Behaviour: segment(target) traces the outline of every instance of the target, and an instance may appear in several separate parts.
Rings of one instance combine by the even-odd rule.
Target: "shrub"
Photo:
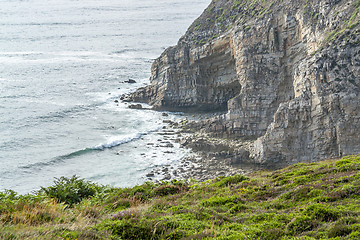
[[[203,206],[221,206],[231,203],[229,204],[234,204],[243,203],[243,201],[240,197],[236,196],[229,196],[231,197],[225,196],[221,197],[217,196],[214,196],[202,202]]]
[[[346,225],[337,223],[329,230],[328,235],[329,238],[342,237],[347,235],[351,233],[352,231],[350,227]]]
[[[360,232],[358,231],[353,231],[353,232],[349,234],[348,239],[352,240],[356,240],[360,239]]]
[[[79,203],[84,199],[93,196],[98,192],[100,192],[101,188],[100,186],[90,182],[83,179],[79,179],[75,174],[73,177],[69,178],[64,177],[56,178],[53,186],[46,187],[41,187],[40,193],[44,193],[48,197],[56,199],[58,202],[62,202],[69,205],[71,208],[75,204]]]
[[[154,190],[154,194],[160,196],[165,196],[167,195],[179,193],[181,190],[182,189],[178,186],[174,185],[163,185],[155,189]]]
[[[256,235],[260,238],[258,239],[268,240],[281,239],[282,236],[284,236],[284,230],[283,230],[280,228],[275,228],[271,229],[266,229],[265,231],[261,231]]]
[[[314,190],[312,186],[300,186],[300,187],[292,191],[287,192],[282,194],[281,197],[281,198],[285,200],[302,201],[306,200],[320,196],[323,196],[325,192],[323,190],[315,189]]]
[[[355,7],[356,8],[360,7],[360,0],[358,0],[353,3]]]
[[[336,164],[335,164],[338,170],[338,171],[342,172],[359,170],[360,164],[360,157],[358,156],[346,156],[336,162]]]
[[[178,229],[176,229],[174,230],[168,234],[166,235],[165,239],[174,240],[182,239],[184,235],[184,232]]]
[[[17,193],[15,191],[6,189],[7,190],[5,190],[2,192],[0,192],[0,201],[3,200],[12,200],[10,201],[17,200],[18,198]]]
[[[60,228],[60,229],[54,231],[54,232],[58,238],[69,240],[86,239],[93,239],[91,240],[100,239],[104,239],[104,235],[103,234],[101,235],[90,229],[82,230],[72,230]]]
[[[220,177],[217,179],[218,181],[210,185],[210,186],[217,187],[222,187],[239,183],[245,180],[248,180],[249,178],[242,175],[233,175],[235,176],[225,177]]]
[[[111,232],[111,233],[120,239],[157,239],[156,232],[151,226],[151,222],[135,222],[128,220],[116,220],[114,221],[106,222],[99,226],[105,228],[103,229]]]
[[[146,191],[143,186],[136,186],[133,188],[132,189],[130,193],[130,195],[134,195],[133,196],[138,194],[142,194],[146,193]]]
[[[121,198],[115,201],[115,202],[111,204],[111,208],[110,209],[122,210],[130,207],[131,205],[131,200],[123,198]]]
[[[315,223],[310,217],[306,216],[301,216],[292,220],[287,226],[287,232],[292,235],[295,235],[301,233],[305,231],[309,231],[313,229],[314,228],[316,224]]]
[[[11,233],[1,233],[0,231],[0,239],[9,240],[14,240],[19,239],[15,234]]]
[[[238,204],[237,204],[232,207],[229,211],[229,212],[233,214],[239,212],[240,212],[247,209],[247,206],[244,204],[240,204],[242,203]]]
[[[133,218],[137,218],[139,215],[139,213],[135,211],[129,210],[123,210],[119,212],[114,215],[113,215],[112,219],[115,220],[129,219]]]
[[[312,204],[306,208],[305,212],[307,215],[312,217],[321,221],[332,221],[337,220],[338,216],[339,218],[339,213],[334,209],[324,204]]]

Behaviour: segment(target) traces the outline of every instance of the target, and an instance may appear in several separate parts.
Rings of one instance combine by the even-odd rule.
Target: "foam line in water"
[[[46,162],[40,162],[26,165],[18,167],[21,169],[42,169],[44,167],[48,166],[53,165],[61,161],[61,159],[55,158],[51,160]]]
[[[79,156],[86,154],[95,150],[92,148],[86,148],[84,149],[83,149],[73,152],[69,154],[64,155],[56,158],[59,159],[64,159],[62,160],[68,159]]]
[[[52,166],[56,164],[60,163],[67,159],[68,159],[85,154],[89,152],[94,151],[94,149],[90,148],[84,148],[86,149],[79,150],[66,155],[61,156],[57,157],[54,158],[49,161],[45,162],[41,162],[30,164],[23,166],[18,167],[21,169],[39,169],[39,170],[47,166]]]
[[[99,151],[103,150],[107,148],[111,148],[127,143],[140,139],[142,136],[150,133],[156,131],[157,131],[161,128],[157,128],[155,129],[141,133],[135,133],[130,135],[124,136],[116,136],[110,137],[108,141],[106,143],[102,143],[97,145],[93,147],[87,148],[73,152],[69,154],[58,157],[58,158],[65,159],[73,158],[74,157],[89,153],[93,151]]]
[[[130,142],[138,139],[146,133],[138,133],[130,136],[125,137],[121,136],[122,137],[117,136],[115,137],[111,137],[107,142],[107,143],[100,144],[92,148],[94,150],[103,150],[106,148],[110,148],[118,146],[122,144]]]
[[[111,148],[130,142],[138,139],[145,135],[154,131],[155,131],[159,130],[157,129],[143,133],[138,133],[126,136],[116,136],[112,137],[105,143],[100,144],[96,146],[88,148],[86,148],[64,155],[56,157],[49,161],[45,162],[41,162],[30,164],[24,166],[20,166],[19,168],[28,170],[29,169],[42,169],[43,167],[50,166],[63,162],[65,160],[90,153],[96,151],[101,151],[107,148]]]
[[[86,148],[73,152],[72,153],[57,157],[59,159],[65,160],[66,159],[70,159],[74,157],[80,156],[95,151],[99,151],[103,150],[107,148],[112,148],[138,139],[146,133],[137,133],[132,136],[128,136],[126,137],[122,136],[118,136],[110,138],[106,143],[102,143],[93,147]]]

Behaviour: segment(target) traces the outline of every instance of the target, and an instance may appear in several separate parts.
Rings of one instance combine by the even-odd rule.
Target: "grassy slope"
[[[58,204],[44,193],[37,195],[18,196],[11,192],[0,194],[0,239],[205,239],[337,239],[360,239],[360,155],[356,156],[349,156],[337,161],[332,160],[308,164],[299,164],[273,172],[257,172],[245,177],[240,175],[227,178],[220,178],[201,183],[168,182],[157,185],[150,183],[128,189],[101,187],[97,187],[97,194],[70,207],[64,204]]]

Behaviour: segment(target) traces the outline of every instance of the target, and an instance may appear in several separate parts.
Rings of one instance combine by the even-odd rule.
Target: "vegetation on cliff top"
[[[115,188],[93,184],[77,177],[56,179],[55,184],[34,194],[20,196],[11,190],[0,193],[0,239],[360,239],[360,155],[345,157],[339,160],[329,160],[318,163],[298,164],[279,170],[271,172],[266,171],[256,172],[248,176],[237,175],[225,178],[218,178],[204,182],[196,182],[172,181],[159,184],[149,183],[131,188]]]
[[[192,42],[198,44],[203,44],[219,36],[220,34],[229,30],[232,28],[232,24],[238,21],[242,24],[245,30],[249,27],[246,23],[250,18],[262,18],[266,14],[270,13],[270,9],[277,0],[213,0],[206,10],[204,12],[190,27],[188,33],[194,33],[192,37]]]
[[[245,33],[252,27],[248,24],[253,20],[259,21],[269,14],[273,14],[277,11],[289,7],[290,3],[283,0],[213,0],[204,12],[189,28],[187,33],[193,43],[202,45],[208,42],[233,28],[234,23],[242,28]],[[333,31],[329,32],[326,41],[333,40],[342,35],[348,30],[354,33],[354,30],[359,28],[360,16],[360,0],[353,0],[351,10],[350,12],[339,14],[339,12],[335,12],[334,19],[339,23]],[[320,12],[318,4],[321,1],[307,0],[297,1],[298,6],[297,7],[302,10],[304,17],[310,24],[315,25],[324,20],[327,16]],[[347,17],[339,17],[339,15],[345,15]]]

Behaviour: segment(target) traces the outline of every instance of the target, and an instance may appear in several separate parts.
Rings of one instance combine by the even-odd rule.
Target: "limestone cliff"
[[[158,109],[177,110],[226,110],[227,113],[203,124],[203,130],[217,136],[233,137],[239,139],[253,140],[253,146],[250,152],[250,160],[260,164],[280,166],[297,162],[338,157],[348,154],[360,153],[360,22],[360,0],[213,0],[207,9],[191,26],[175,47],[168,48],[154,63],[152,67],[151,85],[138,90],[131,96],[132,100],[148,102]]]

